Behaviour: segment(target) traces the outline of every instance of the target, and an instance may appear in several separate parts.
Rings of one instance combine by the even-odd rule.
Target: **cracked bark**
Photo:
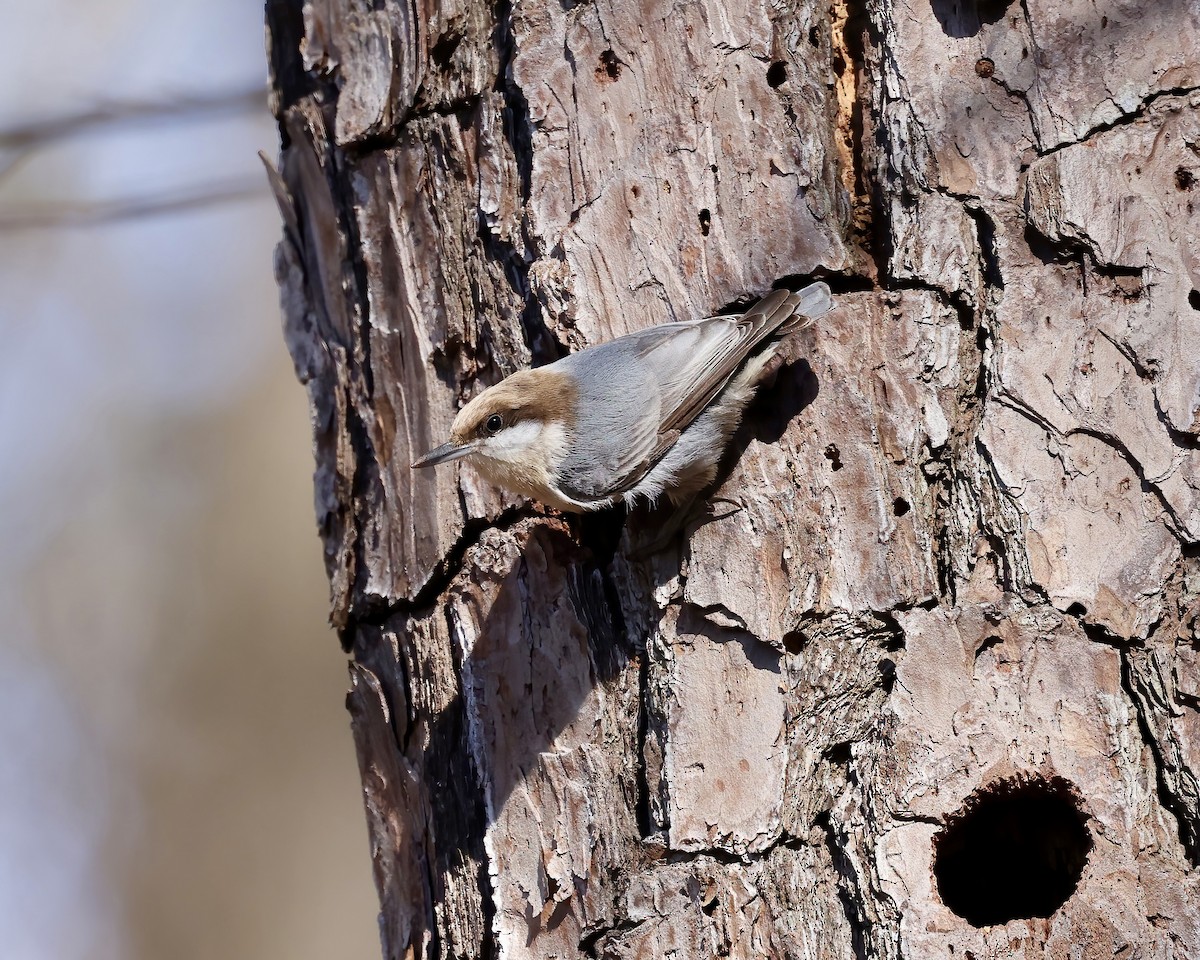
[[[360,760],[386,957],[930,957],[1021,954],[1181,957],[1200,955],[1200,663],[1200,230],[1200,23],[1191,4],[1079,0],[634,4],[625,2],[386,5],[333,0],[268,0],[269,54],[283,149],[275,187],[286,226],[276,259],[288,344],[313,409],[316,509],[331,582],[331,616],[352,656],[349,708]],[[713,312],[788,279],[828,278],[840,309],[794,343],[792,360],[754,406],[729,455],[719,496],[737,504],[648,562],[629,559],[629,538],[655,521],[642,512],[567,520],[483,486],[467,471],[409,472],[409,461],[440,440],[462,401],[511,371],[649,324]],[[1065,905],[981,927],[949,908],[935,861],[983,798],[1016,793],[1046,783],[1076,807],[1091,843]],[[977,874],[1035,887],[979,855]]]

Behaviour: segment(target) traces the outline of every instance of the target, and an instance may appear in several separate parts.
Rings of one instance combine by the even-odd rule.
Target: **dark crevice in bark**
[[[884,290],[898,292],[908,290],[932,293],[945,305],[954,310],[957,316],[960,328],[967,331],[975,329],[975,309],[960,291],[950,289],[916,278],[893,279],[889,277],[882,286]]]
[[[773,289],[784,288],[796,290],[808,284],[818,280],[825,282],[835,296],[843,294],[874,292],[879,290],[878,284],[870,277],[853,273],[832,273],[819,269],[811,275],[790,274],[779,277],[773,285]]]
[[[1035,257],[1045,266],[1075,264],[1082,272],[1084,265],[1083,258],[1087,249],[1081,245],[1072,243],[1066,240],[1055,241],[1045,236],[1029,222],[1028,196],[1026,196],[1026,208],[1024,212],[1026,219],[1023,238],[1031,253]]]
[[[959,39],[978,36],[984,26],[994,24],[1002,19],[1011,4],[1012,0],[930,0],[931,9],[946,36]]]
[[[529,506],[515,505],[506,509],[495,518],[469,518],[464,524],[461,533],[444,557],[438,562],[428,580],[411,599],[386,600],[378,597],[354,611],[354,620],[359,624],[382,624],[397,614],[418,615],[430,611],[461,571],[466,553],[479,542],[483,534],[489,530],[508,531],[524,520],[546,518],[546,513]]]
[[[923,472],[930,489],[933,506],[934,533],[933,538],[933,552],[939,594],[952,606],[956,603],[957,585],[954,567],[950,556],[952,548],[950,526],[946,518],[953,505],[954,496],[953,485],[953,463],[948,456],[940,452],[935,455],[930,450],[930,455],[922,466]]]
[[[459,28],[450,27],[438,37],[437,41],[430,49],[430,59],[433,64],[445,72],[453,69],[453,58],[455,53],[465,37],[463,30]]]
[[[356,162],[377,153],[386,152],[395,148],[401,143],[403,135],[401,124],[396,127],[365,134],[338,147],[345,157],[352,162]],[[406,117],[405,122],[410,118]]]
[[[707,621],[710,614],[717,614],[724,622],[722,626],[740,633],[748,633],[747,625],[742,617],[723,603],[714,603],[702,606],[685,601],[680,605],[681,609],[689,610],[695,615]]]
[[[1145,270],[1141,267],[1100,261],[1097,256],[1097,251],[1086,236],[1072,237],[1065,236],[1049,237],[1042,233],[1032,220],[1031,197],[1027,191],[1022,209],[1026,222],[1024,238],[1032,254],[1047,266],[1061,266],[1072,265],[1079,271],[1081,293],[1085,298],[1089,292],[1089,286],[1094,277],[1117,281],[1118,285],[1108,293],[1112,296],[1132,300],[1143,294]],[[1119,286],[1121,278],[1136,278],[1140,285],[1132,290]]]
[[[519,180],[520,225],[523,250],[493,234],[488,228],[481,210],[479,236],[489,256],[504,267],[506,279],[523,304],[520,321],[525,342],[530,352],[533,367],[557,360],[568,351],[542,317],[542,305],[532,293],[529,281],[529,269],[536,256],[536,244],[530,232],[526,214],[532,190],[533,128],[528,99],[511,74],[516,50],[513,20],[515,10],[513,0],[500,0],[496,5],[496,24],[494,39],[498,53],[499,67],[494,89],[501,94],[504,104],[501,114],[504,135],[513,153]]]
[[[968,203],[963,205],[965,212],[974,221],[983,267],[983,279],[986,286],[1003,291],[1004,283],[996,242],[994,220],[979,203]]]
[[[1012,394],[1004,393],[996,397],[997,402],[1033,423],[1052,437],[1065,440],[1077,435],[1087,436],[1100,442],[1114,451],[1124,460],[1140,483],[1142,492],[1152,495],[1160,504],[1169,530],[1181,540],[1188,539],[1183,529],[1183,525],[1174,508],[1158,486],[1147,478],[1144,467],[1132,452],[1119,437],[1093,427],[1080,426],[1061,432],[1040,413]]]
[[[1146,366],[1128,344],[1113,336],[1100,327],[1096,332],[1111,344],[1127,361],[1141,380],[1154,383],[1158,378],[1158,370]],[[1163,412],[1157,402],[1157,395],[1155,395],[1156,409],[1160,419],[1163,419]],[[1170,429],[1169,424],[1163,423]]]
[[[866,932],[870,924],[861,907],[861,897],[853,867],[839,841],[829,812],[825,811],[818,815],[815,825],[821,830],[824,836],[826,849],[837,876],[837,891],[847,924],[851,932],[854,960],[870,960],[872,954],[868,949]]]
[[[889,811],[889,818],[894,821],[902,823],[920,823],[940,827],[944,826],[944,818],[936,816],[916,813],[908,810],[896,809]]]
[[[637,786],[637,799],[634,811],[640,837],[644,840],[656,835],[659,831],[651,816],[650,804],[651,788],[646,753],[647,744],[650,733],[650,708],[651,698],[649,686],[649,651],[642,651],[638,659],[639,705],[636,736],[637,750],[636,764]]]
[[[1187,538],[1184,525],[1173,506],[1157,484],[1149,480],[1144,467],[1121,438],[1095,428],[1079,427],[1067,431],[1062,436],[1066,439],[1076,435],[1088,436],[1099,441],[1109,447],[1124,459],[1140,483],[1142,491],[1155,497],[1162,509],[1169,530],[1178,538],[1182,540]]]
[[[356,623],[378,623],[375,611],[383,606],[381,599],[366,593],[368,566],[363,531],[368,528],[367,504],[381,493],[382,484],[373,446],[351,393],[346,412],[346,430],[351,439],[351,445],[355,453],[355,469],[352,476],[349,502],[354,506],[348,519],[353,525],[353,538],[350,554],[353,559],[353,567],[347,599],[346,626],[341,638],[344,649]]]
[[[1102,624],[1087,620],[1088,611],[1085,606],[1079,603],[1075,603],[1068,606],[1065,615],[1073,619],[1080,629],[1090,641],[1121,650],[1144,646],[1144,641],[1139,638],[1124,637],[1114,633]],[[1047,603],[1053,606],[1047,594]]]
[[[1010,551],[1009,546],[1020,541],[1016,539],[1021,532],[1019,528],[1011,530],[997,529],[989,520],[997,521],[1003,518],[997,516],[987,517],[981,507],[978,516],[980,530],[997,562],[997,571],[998,584],[1004,591],[1021,595],[1023,587],[1034,587],[1032,583],[1024,583],[1027,579],[1019,575],[1020,557],[1014,557]],[[1016,509],[987,447],[977,434],[974,439],[975,452],[986,469],[980,474],[986,473],[986,478],[997,498],[1002,498]],[[1043,591],[1038,599],[1048,600]]]
[[[520,195],[524,204],[531,194],[533,153],[532,146],[532,124],[528,101],[523,91],[511,75],[516,49],[513,20],[515,9],[514,0],[498,0],[496,7],[496,27],[494,35],[499,61],[495,90],[502,94],[505,103],[504,116],[504,131],[514,155],[520,180]]]
[[[265,13],[268,30],[268,47],[267,51],[274,88],[278,96],[278,117],[280,121],[289,108],[316,89],[316,84],[304,66],[300,48],[305,36],[302,5],[294,0],[266,0]],[[279,123],[282,149],[287,149],[289,139],[284,123]]]
[[[778,849],[799,849],[808,845],[803,839],[784,832],[760,849],[738,853],[718,847],[705,847],[686,850],[671,850],[656,862],[673,865],[697,863],[707,861],[728,866],[746,866],[765,861]]]
[[[599,952],[599,941],[607,936],[620,934],[635,929],[645,923],[646,919],[622,919],[586,933],[579,941],[579,950],[582,955],[591,958],[598,958],[602,956]]]
[[[1145,118],[1155,104],[1164,99],[1175,97],[1180,98],[1186,97],[1200,90],[1200,86],[1187,86],[1170,88],[1153,92],[1147,95],[1134,110],[1124,113],[1113,119],[1090,128],[1081,136],[1073,140],[1051,147],[1039,152],[1039,158],[1051,155],[1067,148],[1083,144],[1098,135],[1119,127],[1131,124]]]
[[[1194,812],[1189,810],[1176,794],[1172,786],[1167,779],[1163,747],[1154,733],[1148,714],[1154,707],[1155,693],[1144,680],[1131,661],[1132,653],[1127,650],[1121,652],[1121,684],[1133,707],[1142,741],[1148,746],[1154,763],[1157,794],[1162,805],[1172,816],[1176,823],[1180,840],[1193,867],[1200,866],[1200,822]],[[1170,705],[1160,701],[1157,706],[1164,713],[1170,710]]]
[[[1163,426],[1174,445],[1185,450],[1200,450],[1200,435],[1178,429],[1171,422],[1167,413],[1163,408],[1157,391],[1153,391],[1153,396],[1156,414],[1157,418]]]
[[[840,176],[850,202],[850,230],[853,240],[871,260],[879,277],[884,274],[886,259],[881,253],[881,240],[886,240],[886,231],[880,231],[880,215],[884,209],[882,196],[867,166],[866,122],[870,105],[868,101],[872,90],[866,60],[867,42],[878,44],[878,37],[868,14],[866,0],[836,0],[830,6],[830,64],[838,91],[836,98],[835,135],[839,138]]]
[[[358,160],[376,153],[393,150],[403,143],[411,127],[427,119],[456,117],[464,128],[478,109],[482,98],[479,93],[432,104],[416,103],[397,122],[384,129],[365,134],[341,147],[347,157],[353,160]]]
[[[418,716],[412,699],[413,687],[412,676],[406,656],[402,654],[394,658],[397,669],[397,682],[404,695],[403,723],[394,703],[389,702],[393,729],[402,755],[409,756],[409,751],[417,725]],[[381,633],[384,628],[371,626],[360,632],[360,638],[365,632],[374,631]],[[368,646],[374,646],[382,642],[382,636],[375,636]]]

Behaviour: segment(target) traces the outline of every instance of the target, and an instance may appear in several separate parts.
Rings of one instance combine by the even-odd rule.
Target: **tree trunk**
[[[1200,634],[1200,230],[1200,17],[1186,0],[933,0],[814,3],[473,0],[416,6],[323,0],[267,0],[286,236],[277,257],[288,342],[313,407],[317,510],[332,586],[332,615],[352,656],[349,706],[362,774],[387,957],[1184,957],[1200,955]],[[571,520],[487,487],[467,469],[409,470],[473,393],[515,370],[653,323],[698,316],[814,276],[831,282],[840,308],[796,340],[793,360],[753,407],[728,459],[713,518],[649,561],[630,560],[629,537],[662,519],[642,511]]]

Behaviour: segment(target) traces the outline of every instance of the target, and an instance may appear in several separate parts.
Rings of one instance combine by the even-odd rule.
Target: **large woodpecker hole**
[[[933,869],[940,897],[949,909],[976,927],[999,925],[1016,919],[1045,918],[1056,912],[1076,890],[1093,845],[1079,801],[1071,785],[1061,778],[1022,777],[996,782],[972,794],[935,837]]]

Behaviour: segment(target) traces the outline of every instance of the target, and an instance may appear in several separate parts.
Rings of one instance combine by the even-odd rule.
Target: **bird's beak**
[[[411,464],[411,468],[422,468],[452,461],[465,456],[473,452],[475,448],[473,443],[460,444],[449,442],[436,447]]]

